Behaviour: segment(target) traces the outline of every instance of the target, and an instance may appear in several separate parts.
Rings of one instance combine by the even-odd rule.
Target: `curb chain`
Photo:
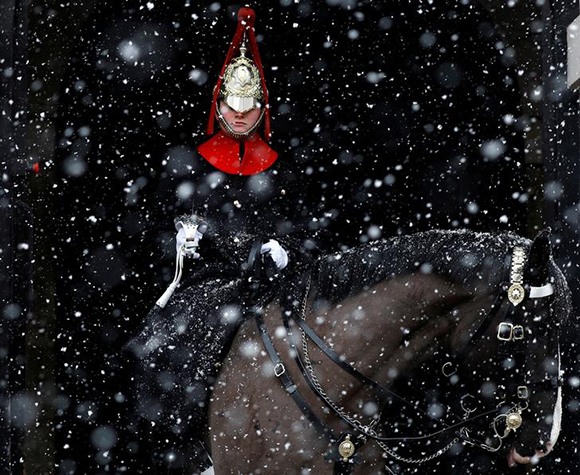
[[[378,435],[374,428],[378,424],[378,420],[372,420],[369,424],[365,426],[357,419],[349,415],[341,408],[336,405],[325,392],[320,383],[316,375],[309,355],[307,334],[300,328],[302,339],[302,347],[304,355],[305,366],[309,373],[312,382],[316,389],[327,405],[333,409],[339,416],[350,424],[354,426],[362,433],[365,440],[364,434]],[[459,442],[459,438],[454,438],[453,440],[433,454],[419,459],[407,458],[401,456],[387,446],[384,442],[374,439],[384,453],[401,462],[412,464],[422,464],[432,460],[444,454],[454,445]],[[304,298],[301,303],[300,314],[300,318],[306,322],[306,307],[311,285],[311,277],[309,275]]]

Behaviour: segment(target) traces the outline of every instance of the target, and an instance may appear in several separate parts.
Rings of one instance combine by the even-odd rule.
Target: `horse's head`
[[[527,294],[517,311],[522,312],[525,334],[523,344],[525,349],[524,366],[518,373],[518,378],[524,380],[528,389],[527,409],[522,413],[523,421],[521,430],[517,431],[509,457],[509,464],[533,462],[551,451],[558,438],[562,411],[562,398],[560,380],[560,358],[559,337],[561,325],[569,315],[571,308],[570,293],[563,275],[552,259],[549,237],[549,231],[541,231],[534,240],[528,252],[527,264],[524,272]]]
[[[503,298],[483,345],[486,358],[474,353],[472,367],[477,367],[476,375],[484,381],[478,392],[487,397],[487,401],[497,403],[499,394],[504,400],[503,406],[521,414],[521,424],[503,441],[504,445],[512,443],[507,457],[510,466],[520,463],[533,463],[551,451],[559,436],[562,407],[559,336],[561,324],[565,321],[571,310],[570,293],[563,275],[552,259],[549,237],[549,231],[541,231],[529,247],[525,247],[525,267],[517,269],[517,258],[512,258],[510,277],[513,283],[515,262],[516,281],[521,277],[524,294],[520,302],[518,292],[510,300]],[[497,426],[500,437],[505,435],[505,418]]]

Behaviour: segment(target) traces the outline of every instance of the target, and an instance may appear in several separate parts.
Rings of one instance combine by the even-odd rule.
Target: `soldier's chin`
[[[240,133],[245,133],[248,131],[250,127],[246,125],[230,125],[231,129],[235,132]]]

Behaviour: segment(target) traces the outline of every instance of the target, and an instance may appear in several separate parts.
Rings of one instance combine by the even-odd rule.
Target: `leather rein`
[[[495,453],[501,447],[503,438],[522,424],[521,412],[528,407],[529,387],[548,383],[554,387],[563,385],[561,378],[550,378],[537,382],[524,382],[518,386],[515,396],[517,402],[512,403],[506,411],[506,400],[492,409],[473,415],[475,411],[467,406],[462,397],[461,404],[464,413],[459,422],[448,424],[379,383],[367,377],[335,352],[306,322],[306,309],[311,281],[311,273],[306,273],[299,283],[304,293],[288,308],[281,307],[282,318],[293,357],[307,384],[320,400],[352,429],[338,435],[315,414],[298,390],[297,386],[287,371],[273,344],[262,316],[263,310],[256,306],[252,310],[265,349],[272,363],[275,375],[306,418],[320,435],[328,441],[330,447],[324,456],[326,460],[335,462],[334,474],[350,474],[356,463],[362,463],[357,450],[370,439],[375,441],[386,454],[404,463],[420,464],[440,456],[460,441]],[[383,437],[375,431],[376,420],[366,425],[349,415],[329,398],[318,381],[310,362],[307,343],[309,338],[325,355],[343,370],[371,389],[381,401],[395,399],[441,424],[443,428],[422,436]],[[501,289],[489,310],[479,322],[469,341],[452,357],[443,364],[441,373],[452,382],[457,381],[460,365],[482,339],[501,310],[513,287],[513,282],[501,284]],[[505,314],[498,326],[497,337],[500,344],[499,354],[503,360],[512,353],[516,363],[525,365],[526,354],[521,346],[525,338],[523,312],[516,312],[517,304],[508,306]],[[453,440],[433,454],[419,459],[405,458],[386,446],[385,442],[421,442],[448,432],[454,433]],[[495,414],[493,426],[499,445],[494,447],[471,436],[468,428],[477,420]],[[263,271],[259,251],[263,243],[260,239],[253,246],[247,265],[252,271],[250,288],[255,296],[260,286]],[[300,355],[292,326],[298,326],[301,332],[303,356]],[[528,295],[536,288],[526,286],[520,289]],[[497,427],[500,423],[506,428],[503,432]]]

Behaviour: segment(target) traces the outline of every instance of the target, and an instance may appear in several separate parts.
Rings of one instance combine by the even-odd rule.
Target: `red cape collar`
[[[229,174],[244,175],[252,175],[260,173],[269,168],[276,160],[278,155],[257,133],[244,141],[237,140],[230,137],[220,130],[217,134],[204,143],[200,145],[197,149],[204,159],[216,168]],[[245,148],[242,159],[240,161],[240,149],[242,141]]]

